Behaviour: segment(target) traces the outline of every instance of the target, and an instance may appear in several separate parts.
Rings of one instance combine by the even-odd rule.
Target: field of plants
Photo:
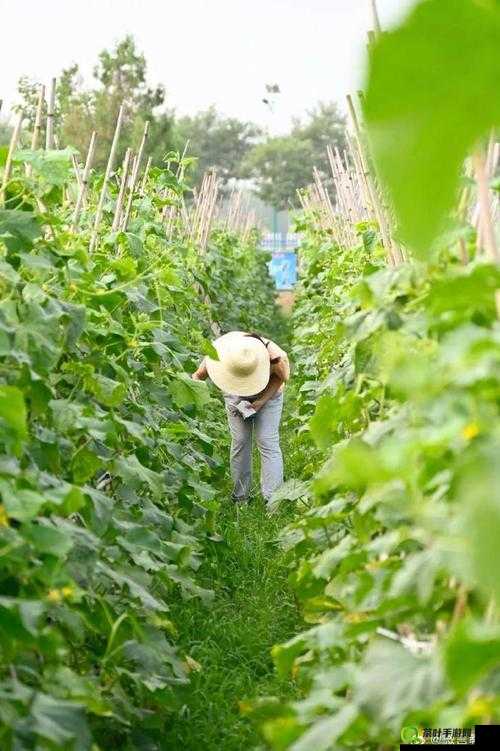
[[[461,730],[500,722],[500,252],[498,244],[500,128],[500,4],[495,0],[422,0],[397,29],[382,33],[375,13],[365,93],[348,99],[350,122],[346,152],[328,149],[331,176],[310,167],[313,185],[301,194],[295,229],[301,233],[301,279],[292,315],[285,320],[278,308],[258,234],[236,194],[219,210],[217,175],[208,172],[197,192],[189,189],[190,156],[167,153],[164,168],[152,167],[147,155],[148,125],[139,141],[117,159],[121,117],[104,175],[92,169],[95,133],[85,156],[57,143],[57,123],[41,92],[36,117],[28,133],[21,112],[9,145],[0,154],[0,751],[132,751],[272,749],[276,751],[389,751],[428,727]],[[222,402],[211,386],[190,377],[204,354],[213,355],[213,336],[233,329],[264,332],[289,349],[293,368],[282,430],[287,479],[266,513],[259,498],[240,510],[230,502],[227,430]]]

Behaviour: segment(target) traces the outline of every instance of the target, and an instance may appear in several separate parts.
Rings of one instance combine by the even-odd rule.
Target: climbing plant
[[[103,232],[93,254],[87,250],[102,177],[94,175],[78,232],[70,232],[73,180],[71,151],[19,152],[0,213],[1,310],[0,314],[0,747],[21,749],[160,748],[162,731],[178,687],[189,681],[190,656],[176,648],[177,629],[168,612],[173,595],[210,601],[213,593],[196,582],[205,541],[214,538],[219,481],[224,472],[221,407],[205,383],[194,382],[189,377],[213,336],[213,326],[246,326],[245,303],[251,296],[272,313],[274,301],[262,288],[267,257],[258,250],[255,237],[246,239],[221,231],[215,232],[204,255],[185,231],[168,240],[161,217],[165,184],[179,197],[185,188],[169,170],[152,170],[144,194],[136,199],[130,230],[113,233],[110,228],[119,187],[113,180],[104,206]],[[238,286],[230,286],[231,271],[238,262]]]

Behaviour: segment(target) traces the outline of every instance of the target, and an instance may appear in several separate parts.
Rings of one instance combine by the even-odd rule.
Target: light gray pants
[[[261,490],[265,501],[269,500],[272,494],[283,482],[283,460],[279,440],[279,428],[283,405],[283,393],[279,393],[263,405],[255,416],[244,420],[234,406],[243,398],[232,395],[225,395],[226,410],[232,439],[230,456],[231,474],[234,483],[233,496],[234,500],[243,500],[247,498],[250,492],[252,479],[252,437],[254,431],[261,460]]]

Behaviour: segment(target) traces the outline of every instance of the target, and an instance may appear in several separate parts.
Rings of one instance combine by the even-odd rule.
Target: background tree
[[[122,158],[127,146],[139,143],[145,121],[150,120],[148,154],[152,156],[154,163],[160,164],[165,153],[173,147],[173,113],[164,107],[166,95],[163,85],[149,86],[147,80],[147,65],[145,57],[137,51],[133,37],[127,36],[110,51],[103,50],[94,69],[95,86],[89,89],[84,87],[78,64],[65,69],[58,78],[56,97],[56,116],[57,132],[61,145],[73,145],[83,156],[86,152],[91,132],[94,128],[98,134],[95,165],[101,168],[106,164],[121,103],[126,102],[126,112],[119,146],[118,159]],[[39,88],[39,84],[22,77],[18,88],[22,101],[20,106],[24,111],[30,130],[33,125]]]
[[[181,151],[189,139],[188,151],[198,159],[191,179],[197,184],[200,180],[205,170],[214,168],[225,184],[232,178],[239,178],[243,176],[242,169],[242,164],[262,132],[258,126],[250,122],[241,121],[236,118],[225,118],[212,107],[193,116],[183,116],[175,122],[175,139],[176,148]]]
[[[296,190],[304,187],[311,182],[312,160],[312,143],[306,139],[299,138],[290,134],[285,136],[269,138],[256,146],[250,153],[244,165],[245,173],[254,178],[259,197],[266,203],[279,210],[290,208],[294,203]]]
[[[245,172],[255,180],[257,191],[262,200],[278,209],[285,209],[296,204],[296,190],[307,186],[312,180],[312,169],[314,165],[326,176],[330,176],[330,170],[326,150],[328,145],[338,146],[341,151],[345,146],[345,119],[334,102],[326,103],[320,102],[316,107],[308,112],[306,120],[295,119],[290,134],[279,137],[272,137],[255,146],[249,154],[244,166]]]
[[[304,123],[298,118],[294,119],[291,135],[297,138],[309,141],[311,145],[313,160],[313,164],[325,175],[330,175],[330,168],[327,155],[327,149],[328,145],[337,146],[341,152],[347,146],[345,136],[346,120],[340,111],[337,102],[319,102],[315,107],[307,112],[307,118]]]
[[[58,76],[56,98],[56,127],[61,146],[72,145],[84,156],[88,146],[91,130],[96,129],[98,136],[95,165],[102,169],[106,164],[121,103],[126,102],[126,111],[117,159],[122,159],[127,146],[138,146],[145,121],[149,119],[150,129],[147,153],[159,167],[166,153],[172,150],[182,151],[189,140],[188,153],[198,158],[188,178],[196,186],[206,170],[215,168],[225,185],[232,179],[252,177],[258,196],[278,210],[296,205],[296,191],[311,183],[313,165],[328,177],[330,173],[326,152],[327,144],[337,145],[341,151],[345,145],[345,120],[334,102],[320,102],[302,118],[294,119],[289,133],[278,137],[265,136],[260,127],[251,122],[221,115],[214,106],[193,115],[187,115],[176,119],[173,111],[166,106],[166,92],[163,85],[152,86],[148,81],[147,62],[144,55],[138,51],[133,36],[126,36],[111,49],[102,51],[93,72],[94,82],[86,88],[77,63],[65,69]],[[32,131],[40,85],[24,77],[18,82],[22,108],[27,119],[25,133]],[[266,86],[266,92],[279,93],[279,87],[275,84]],[[9,128],[2,128],[0,138],[5,142],[8,138]]]

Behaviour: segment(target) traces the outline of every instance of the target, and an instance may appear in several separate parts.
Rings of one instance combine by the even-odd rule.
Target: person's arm
[[[288,380],[288,370],[282,357],[276,362],[271,364],[271,372],[269,381],[266,387],[256,400],[250,404],[258,412],[264,405],[268,401],[275,396],[285,381]]]
[[[192,374],[191,378],[194,380],[200,381],[201,380],[205,380],[208,376],[208,374],[205,363],[205,359],[203,359],[196,371]]]

